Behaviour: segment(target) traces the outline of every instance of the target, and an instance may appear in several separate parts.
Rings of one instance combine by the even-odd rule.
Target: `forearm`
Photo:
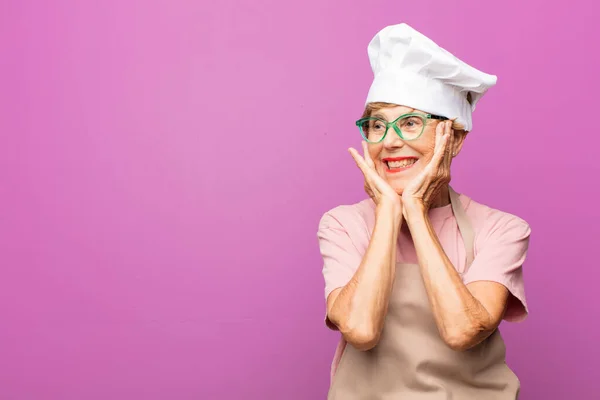
[[[369,245],[361,263],[350,282],[342,288],[334,301],[330,314],[330,320],[337,326],[346,340],[357,348],[363,350],[367,350],[375,346],[379,339],[387,311],[390,294],[394,283],[398,234],[402,221],[402,214],[392,206],[380,204],[377,209],[375,225]]]
[[[440,334],[446,343],[453,348],[460,350],[472,347],[486,338],[495,327],[492,318],[486,309],[472,294],[463,282],[460,276],[444,251],[432,227],[427,214],[421,206],[410,206],[406,207],[407,223],[412,235],[423,279],[433,312]]]

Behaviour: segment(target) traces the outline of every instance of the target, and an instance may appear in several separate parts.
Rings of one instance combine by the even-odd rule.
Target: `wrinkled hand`
[[[452,144],[454,137],[454,133],[452,129],[452,120],[448,120],[437,124],[435,141],[434,154],[431,160],[428,164],[408,185],[404,190],[402,196],[402,201],[405,206],[410,205],[416,205],[426,210],[430,208],[432,203],[436,198],[444,187],[450,183],[450,166],[452,158],[451,152],[453,147]]]
[[[367,193],[377,205],[386,202],[395,207],[398,212],[401,212],[402,208],[402,203],[401,198],[389,184],[383,179],[382,165],[378,164],[377,167],[372,160],[368,151],[367,143],[363,140],[362,145],[364,157],[363,159],[354,148],[350,148],[349,151],[358,166],[364,175],[365,181],[364,187]]]

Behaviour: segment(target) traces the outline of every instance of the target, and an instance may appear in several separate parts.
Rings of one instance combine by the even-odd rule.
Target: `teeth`
[[[391,168],[403,168],[413,164],[418,160],[414,159],[404,159],[406,160],[396,161],[388,161],[388,166]]]

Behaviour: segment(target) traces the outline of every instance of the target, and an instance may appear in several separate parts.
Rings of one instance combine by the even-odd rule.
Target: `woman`
[[[519,391],[519,380],[505,363],[505,346],[497,328],[502,320],[521,321],[528,315],[522,277],[522,267],[528,247],[530,228],[522,219],[478,203],[466,196],[457,194],[449,185],[451,160],[460,153],[467,133],[472,130],[471,114],[480,98],[496,83],[496,78],[467,65],[406,24],[385,27],[370,42],[368,52],[375,77],[368,94],[364,116],[357,122],[363,139],[363,157],[354,148],[349,151],[365,177],[365,188],[371,198],[355,204],[336,207],[321,217],[318,234],[323,263],[327,306],[326,324],[342,334],[332,366],[332,380],[328,399],[405,399],[517,399]]]

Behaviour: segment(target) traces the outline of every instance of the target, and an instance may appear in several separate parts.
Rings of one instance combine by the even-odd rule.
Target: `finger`
[[[374,163],[370,155],[369,148],[368,150],[368,145],[366,141],[363,141],[362,143],[364,158],[367,164],[368,165],[372,168],[376,168],[375,167]]]
[[[452,127],[454,119],[450,121],[449,121],[447,129],[448,139],[448,143],[447,141],[444,163],[445,166],[449,169],[453,156],[455,139],[454,131]]]
[[[359,168],[363,171],[363,168],[367,167],[366,162],[362,156],[353,148],[348,149],[348,150],[351,155]]]
[[[445,124],[442,122],[436,126],[435,139],[434,151],[436,151],[439,147],[439,145],[443,136],[445,127]]]
[[[446,127],[446,134],[447,134],[453,137],[454,133],[454,131],[452,127],[453,124],[453,120],[449,120]]]
[[[381,193],[385,190],[392,190],[387,183],[383,180],[382,176],[378,173],[376,169],[369,167],[366,162],[358,153],[355,149],[351,148],[349,150],[357,165],[361,170],[365,178],[374,191]]]
[[[364,187],[365,190],[367,194],[371,197],[375,199],[377,199],[381,196],[380,191],[378,191],[376,187],[369,178],[365,178]]]
[[[440,140],[440,147],[445,151],[451,147],[450,144],[451,144],[453,131],[452,128],[452,120],[447,120],[443,125],[443,127]],[[444,137],[448,137],[445,143],[443,143],[441,139]]]
[[[430,164],[432,168],[437,168],[439,165],[439,161],[444,154],[446,149],[447,139],[446,129],[447,125],[445,121],[441,123],[436,127],[436,137],[435,141],[434,154],[429,164]]]
[[[378,162],[374,167],[379,176],[383,177],[384,176],[383,165],[381,162]]]
[[[367,180],[365,180],[364,187],[365,192],[371,197],[374,198],[375,196],[371,187],[368,183]]]
[[[354,148],[350,148],[349,151],[358,166],[362,172],[365,178],[370,181],[369,184],[373,187],[373,180],[377,175],[376,171],[368,165],[366,161]]]
[[[372,186],[370,185],[366,185],[366,190],[368,194],[372,197],[377,199],[381,197],[381,193]]]
[[[443,145],[440,142],[440,146],[439,150],[442,154],[442,164],[446,161],[447,157],[446,157],[451,146],[450,145],[452,138],[450,134],[451,128],[451,120],[446,120],[448,121],[444,121],[443,136],[441,137],[446,137],[446,141]]]
[[[376,199],[381,197],[381,191],[378,186],[386,182],[380,182],[381,178],[373,163],[368,150],[368,146],[364,140],[362,143],[364,158],[353,148],[348,149],[363,174],[365,179],[364,187],[367,194]],[[370,165],[368,160],[370,160],[371,167]]]
[[[443,134],[440,140],[439,146],[438,147],[434,153],[434,154],[430,163],[431,164],[437,168],[440,165],[443,158],[446,153],[447,144],[449,139],[449,135],[447,134]]]
[[[382,177],[384,176],[383,171],[383,167],[381,162],[377,162],[377,163],[371,158],[370,153],[368,150],[368,146],[365,141],[364,143],[363,141],[363,147],[365,156],[365,160],[370,167],[376,171],[378,175]]]
[[[447,120],[442,122],[440,128],[436,133],[436,146],[435,151],[439,150],[444,151],[444,149],[445,151],[443,137],[449,134],[449,129],[451,126],[451,120]],[[447,141],[446,144],[448,143]]]

